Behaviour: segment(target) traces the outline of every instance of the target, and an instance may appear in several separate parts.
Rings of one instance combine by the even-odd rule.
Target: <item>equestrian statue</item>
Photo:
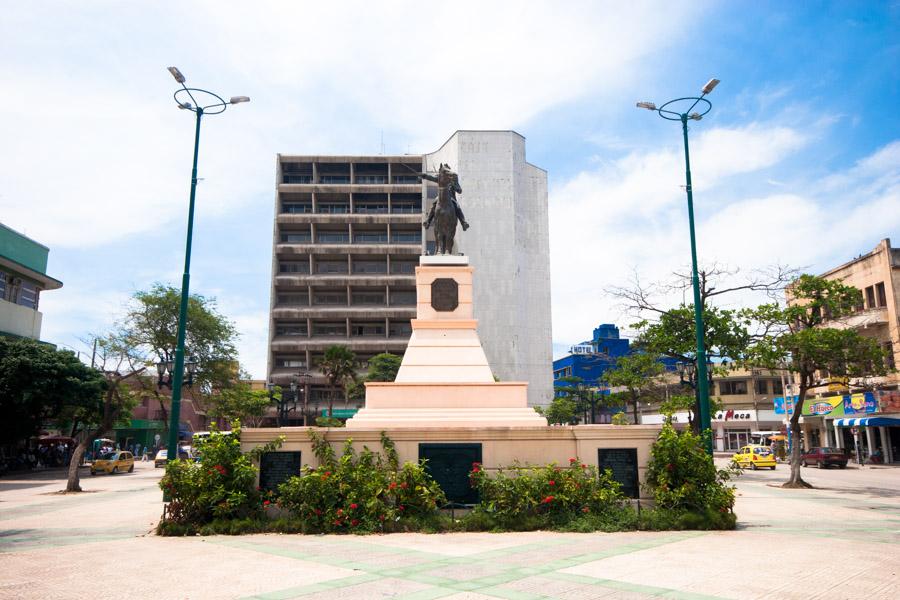
[[[435,243],[435,254],[452,254],[453,250],[457,224],[461,224],[464,231],[469,228],[455,194],[461,194],[462,190],[458,178],[458,174],[452,171],[448,164],[441,163],[436,176],[426,173],[417,174],[422,178],[437,183],[439,189],[437,198],[433,203],[423,225],[427,229],[434,225]]]

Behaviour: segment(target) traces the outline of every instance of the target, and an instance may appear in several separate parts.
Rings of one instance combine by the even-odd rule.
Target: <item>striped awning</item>
[[[842,418],[834,420],[834,425],[841,427],[866,426],[900,426],[900,418],[880,417],[861,417],[859,418]]]

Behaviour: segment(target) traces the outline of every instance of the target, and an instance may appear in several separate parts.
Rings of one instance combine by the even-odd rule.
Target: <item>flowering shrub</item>
[[[240,431],[239,423],[229,435],[213,431],[200,449],[200,462],[179,459],[168,461],[166,471],[159,484],[169,498],[166,516],[166,522],[197,525],[208,522],[215,518],[243,518],[258,515],[261,507],[260,495],[255,486],[257,471],[249,455],[242,453],[240,447]]]
[[[499,470],[495,475],[489,477],[479,463],[474,463],[470,475],[471,484],[479,491],[481,501],[474,511],[490,518],[495,527],[505,529],[537,528],[558,525],[586,515],[603,518],[622,508],[624,497],[620,490],[620,485],[612,479],[608,473],[598,473],[596,467],[583,464],[576,458],[570,458],[568,468],[562,468],[552,464],[541,467],[513,467]]]
[[[646,488],[652,492],[657,508],[688,513],[705,517],[713,527],[733,525],[734,487],[727,484],[732,475],[730,470],[716,470],[712,457],[706,451],[701,437],[689,430],[679,433],[671,424],[665,423],[652,450],[651,459],[648,467]]]
[[[305,467],[304,476],[291,478],[279,487],[279,501],[281,506],[303,520],[307,531],[322,532],[365,532],[391,530],[402,527],[403,522],[435,516],[446,499],[438,484],[426,473],[421,463],[406,463],[400,466],[393,442],[382,433],[382,443],[386,456],[371,452],[367,447],[357,455],[352,446],[352,440],[348,440],[340,457],[336,456],[331,446],[314,432],[310,431],[314,452],[320,463],[317,468]]]

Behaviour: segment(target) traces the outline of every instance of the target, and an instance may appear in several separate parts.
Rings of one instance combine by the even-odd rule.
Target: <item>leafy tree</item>
[[[380,353],[371,358],[368,363],[368,371],[366,377],[366,381],[379,382],[394,382],[402,362],[402,357],[391,353]]]
[[[659,409],[660,413],[665,416],[667,422],[671,422],[674,414],[680,412],[687,412],[689,425],[694,429],[694,411],[696,407],[696,398],[693,396],[675,394],[661,402]],[[716,397],[710,397],[710,410],[712,415],[723,409],[723,404],[720,398]]]
[[[800,275],[787,290],[790,300],[786,305],[770,303],[747,312],[748,316],[758,322],[765,333],[749,350],[749,362],[767,368],[787,368],[799,385],[798,399],[790,420],[790,429],[793,441],[791,456],[791,474],[784,487],[812,487],[802,479],[800,471],[801,439],[800,419],[803,403],[808,391],[819,386],[817,374],[840,378],[885,374],[883,354],[876,341],[863,335],[851,328],[834,328],[829,325],[838,325],[862,303],[862,296],[859,290],[841,282],[810,275]]]
[[[345,346],[335,345],[326,349],[320,367],[321,371],[327,377],[333,393],[329,395],[329,407],[328,417],[333,417],[333,408],[334,396],[340,388],[347,398],[348,387],[356,378],[356,355]]]
[[[619,412],[614,414],[611,420],[611,424],[616,425],[627,425],[631,424],[627,416],[624,412]]]
[[[249,382],[241,380],[230,385],[218,391],[211,400],[209,414],[215,418],[223,418],[232,423],[238,421],[251,427],[258,427],[272,401],[268,390],[253,390]],[[280,392],[276,390],[276,395]]]
[[[218,312],[215,299],[191,294],[188,303],[185,344],[185,357],[191,357],[198,363],[194,378],[194,390],[208,397],[214,390],[225,388],[236,379],[238,375],[235,344],[238,334],[232,322]],[[128,353],[141,359],[146,366],[161,361],[174,361],[181,293],[180,289],[157,283],[149,290],[135,293],[123,321],[115,335],[121,344],[128,347]],[[160,394],[155,386],[147,391],[154,394],[165,413],[167,397]],[[168,425],[168,418],[164,415],[163,421]]]
[[[571,398],[564,396],[557,396],[552,401],[550,405],[545,408],[540,407],[536,407],[543,416],[545,416],[550,424],[570,424],[575,420],[576,408],[576,404]]]
[[[103,393],[105,385],[103,375],[80,362],[72,352],[58,350],[49,345],[27,339],[13,339],[0,336],[0,413],[4,425],[0,430],[0,444],[13,444],[37,435],[45,421],[57,419],[71,406],[96,405]]]
[[[624,394],[632,405],[634,423],[639,424],[639,402],[642,396],[646,394],[659,385],[659,380],[665,371],[664,365],[659,361],[658,356],[645,353],[635,353],[617,358],[615,368],[606,371],[603,375],[603,380],[612,388],[622,387],[626,388]]]

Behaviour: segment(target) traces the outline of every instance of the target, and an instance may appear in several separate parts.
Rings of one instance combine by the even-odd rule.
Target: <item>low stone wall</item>
[[[419,460],[420,444],[480,444],[483,468],[491,470],[512,465],[517,462],[521,465],[541,466],[552,462],[568,467],[570,458],[577,458],[581,463],[598,466],[598,449],[635,449],[640,482],[644,483],[652,445],[659,432],[659,426],[651,425],[616,426],[612,425],[580,425],[570,426],[471,428],[456,428],[388,429],[383,430],[395,444],[401,462]],[[279,451],[300,451],[302,464],[317,467],[318,463],[312,451],[307,427],[242,429],[242,448],[247,451],[284,435],[285,441]],[[334,446],[338,454],[347,439],[352,439],[354,448],[360,451],[365,446],[371,450],[381,452],[381,430],[334,428],[313,428]]]

